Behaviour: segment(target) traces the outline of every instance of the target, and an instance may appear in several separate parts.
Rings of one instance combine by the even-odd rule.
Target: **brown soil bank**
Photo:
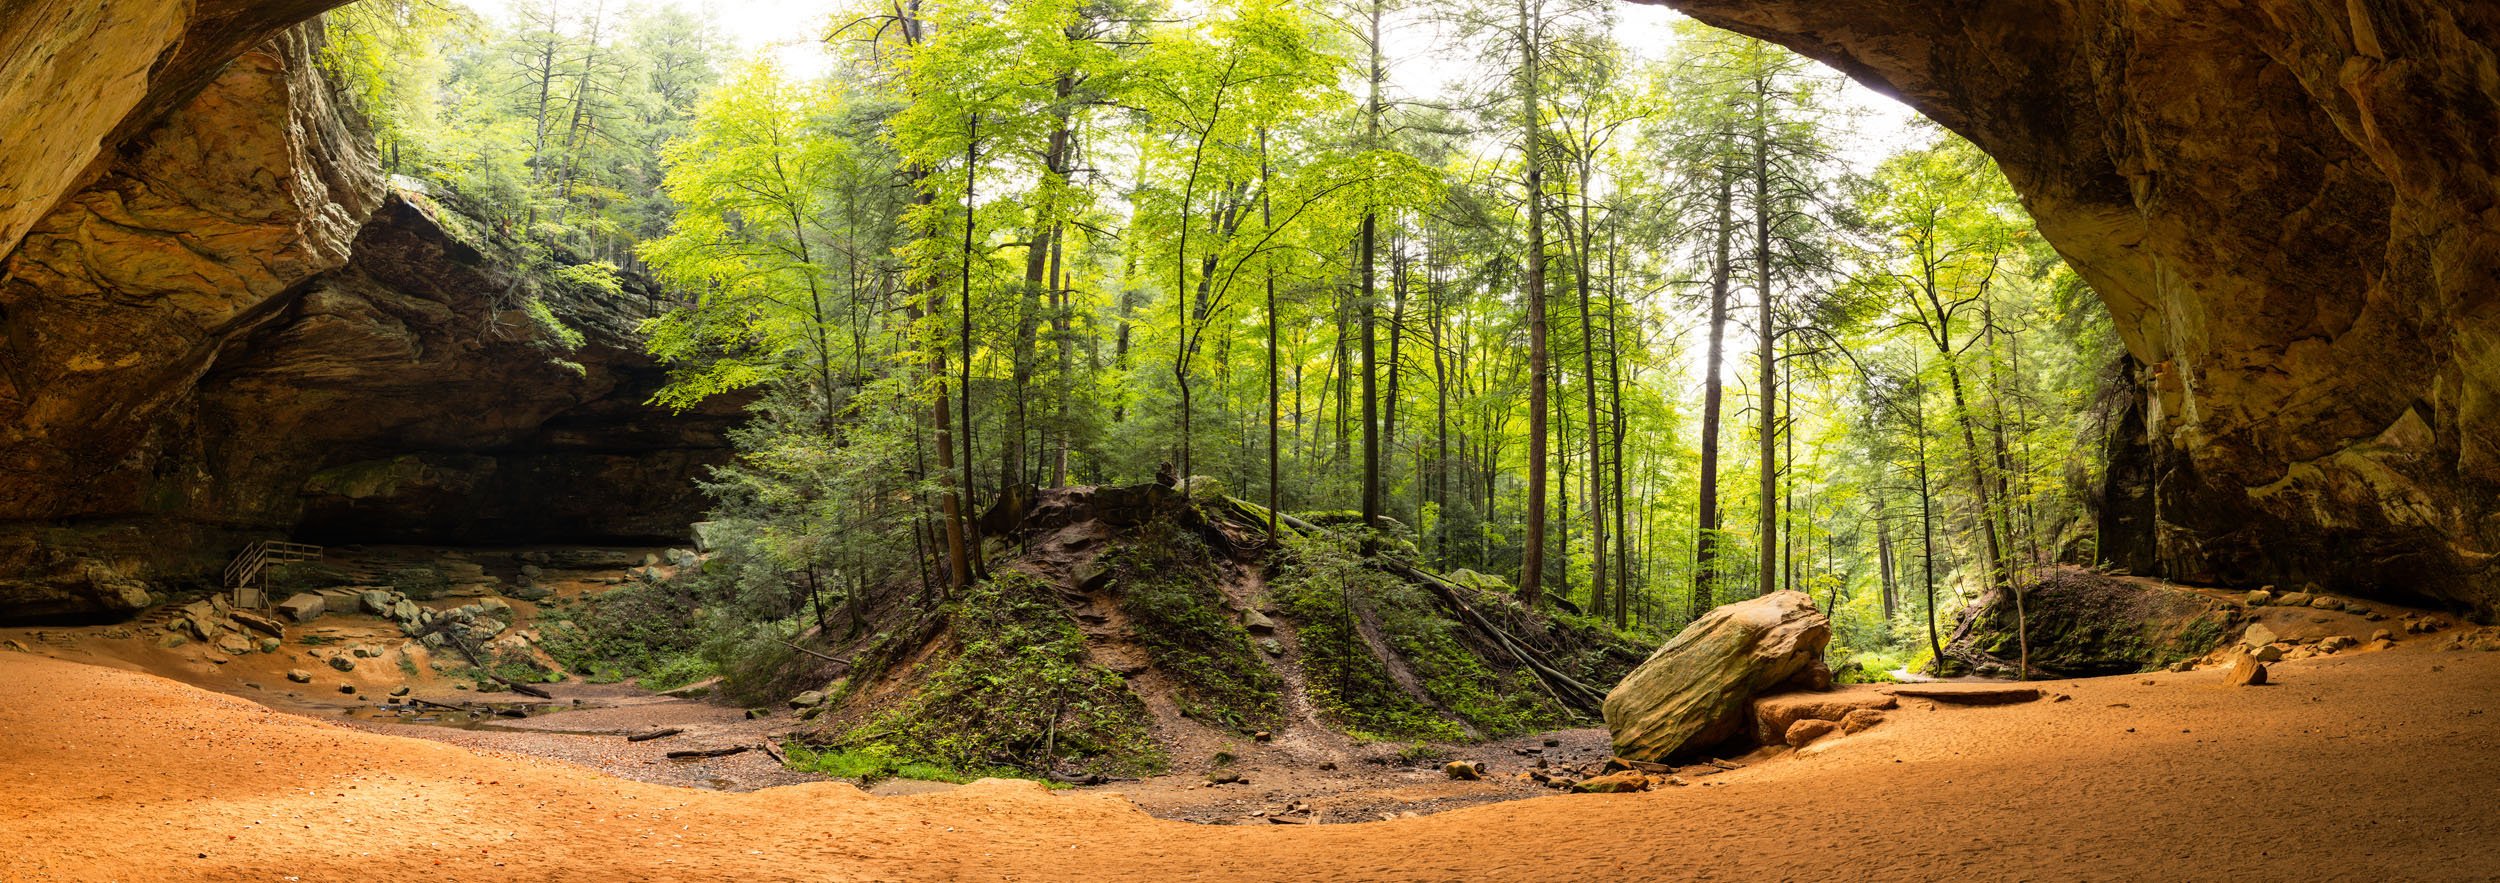
[[[1867,734],[1690,786],[1645,794],[1559,796],[1361,825],[1222,827],[1153,820],[1110,794],[1046,793],[1027,783],[987,783],[939,794],[879,799],[830,782],[730,795],[625,781],[567,764],[340,729],[148,676],[0,651],[0,880],[1164,880],[1845,879],[2486,880],[2500,874],[2500,817],[2491,788],[2500,767],[2500,653],[2404,650],[2278,665],[2275,686],[2223,690],[2212,671],[2051,683],[2073,700],[1994,709],[1927,709],[1915,700]]]

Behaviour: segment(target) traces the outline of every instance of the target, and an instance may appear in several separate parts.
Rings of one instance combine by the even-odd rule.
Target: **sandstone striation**
[[[2500,269],[2500,7],[2415,0],[2364,3],[2294,0],[2201,3],[2094,0],[1661,0],[1707,22],[1784,44],[1899,98],[1995,155],[2048,238],[2103,296],[2136,363],[2137,430],[2111,457],[2142,467],[2104,517],[2103,545],[2137,573],[2230,584],[2321,582],[2333,591],[2397,601],[2423,597],[2500,611],[2500,580],[2491,568],[2500,537]]]

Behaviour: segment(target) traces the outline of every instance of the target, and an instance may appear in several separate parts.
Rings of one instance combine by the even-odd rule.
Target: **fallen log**
[[[670,759],[684,759],[713,758],[738,754],[754,749],[754,745],[737,745],[715,748],[685,749],[667,752],[665,756]]]
[[[683,729],[671,727],[628,735],[626,739],[630,742],[643,742],[680,734]]]
[[[2024,687],[1990,687],[1968,688],[1944,687],[1898,687],[1882,691],[1898,697],[1927,699],[1940,702],[1969,705],[2001,705],[2035,701],[2041,697],[2039,689]]]
[[[789,762],[787,757],[779,747],[768,741],[758,746],[765,754],[779,764],[787,766]]]

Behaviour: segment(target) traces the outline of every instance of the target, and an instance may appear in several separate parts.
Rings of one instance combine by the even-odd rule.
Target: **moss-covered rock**
[[[2036,675],[2055,677],[2086,677],[2152,671],[2208,654],[2236,631],[2242,607],[2231,600],[2147,578],[2113,576],[2079,568],[2063,567],[2043,571],[2026,586],[2023,607],[2027,626],[2030,665]],[[2022,653],[2022,635],[2017,629],[2014,603],[1994,590],[1964,612],[1947,655],[1981,673],[2013,674]]]

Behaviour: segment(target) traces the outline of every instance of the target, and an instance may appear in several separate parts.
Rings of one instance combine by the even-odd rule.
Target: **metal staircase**
[[[231,593],[231,603],[237,608],[266,608],[271,602],[268,593],[268,571],[271,566],[289,562],[318,561],[324,557],[324,549],[319,546],[271,540],[253,542],[236,556],[224,572],[223,584]]]

